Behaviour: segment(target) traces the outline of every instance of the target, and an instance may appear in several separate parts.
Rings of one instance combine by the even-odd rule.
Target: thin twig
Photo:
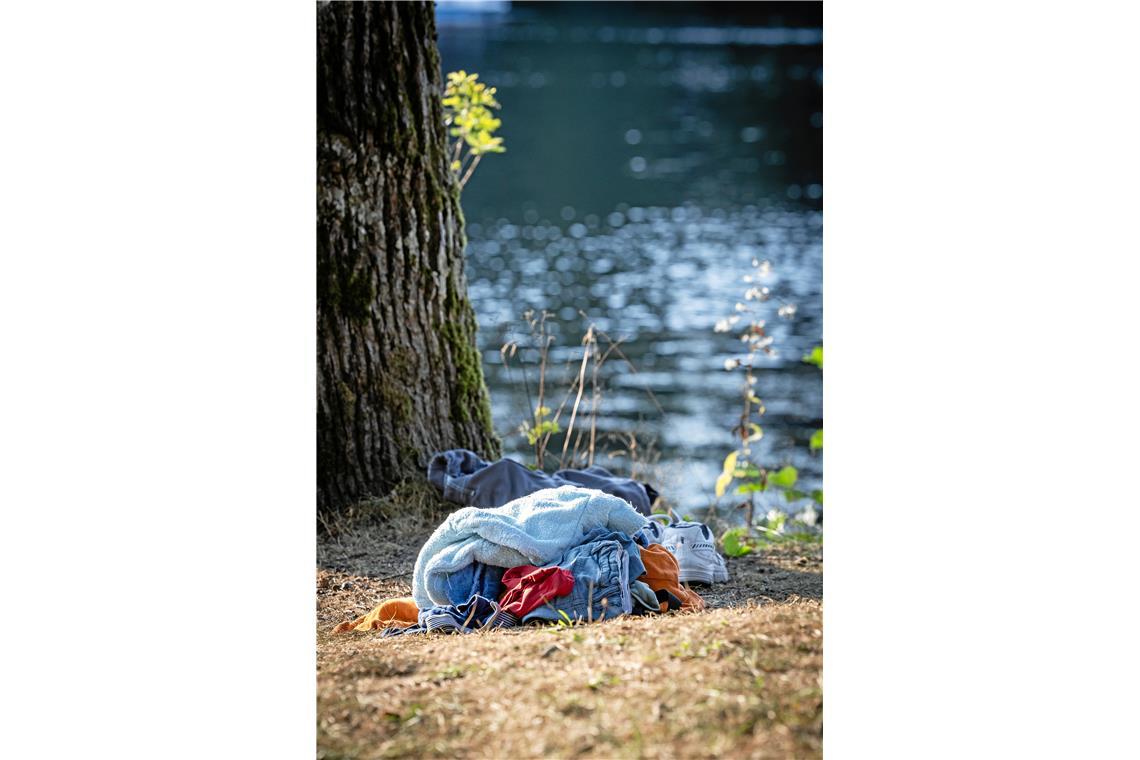
[[[597,418],[601,400],[601,391],[599,385],[599,370],[605,360],[605,356],[600,356],[595,347],[592,377],[592,396],[589,451],[587,466],[593,466],[595,457]]]
[[[470,177],[481,159],[483,154],[478,154],[470,165],[460,182],[460,187],[463,188]]]
[[[381,581],[389,580],[401,577],[405,577],[412,574],[409,572],[405,571],[401,572],[376,578],[372,580]]]
[[[586,430],[580,429],[575,440],[574,447],[571,455],[570,466],[573,467],[579,461],[578,456],[582,441],[586,434]]]
[[[590,446],[587,452],[587,466],[592,466],[594,457],[594,447],[599,396],[598,387],[598,368],[600,363],[604,363],[605,357],[609,354],[602,355],[598,350],[597,339],[588,332],[582,343],[587,344],[587,352],[592,345],[593,357],[591,409]],[[582,430],[575,439],[571,462],[571,467],[579,461],[579,451],[586,431]]]
[[[639,374],[638,370],[632,362],[617,346],[622,341],[615,341],[603,331],[598,330],[598,333],[611,343],[614,351],[620,356],[629,367],[633,374]],[[659,412],[664,414],[664,410],[649,387],[643,381],[643,388],[647,394],[651,399]]]
[[[529,384],[529,376],[526,367],[521,358],[520,359],[520,370],[522,374],[528,404],[530,408],[530,421],[534,422],[535,414],[535,408]]]
[[[590,340],[593,336],[594,326],[590,325],[587,330],[587,332],[584,342],[587,347],[584,353],[578,379],[578,390],[575,402],[572,411],[571,419],[567,430],[560,459],[560,467],[565,467],[564,461],[568,448],[578,410],[581,400],[584,388],[584,378],[585,370],[590,353]]]
[[[545,376],[550,344],[553,340],[553,336],[547,336],[545,329],[545,323],[547,314],[544,310],[539,324],[541,341],[540,356],[540,371],[538,395],[538,406],[535,412],[536,416],[534,422],[538,423],[537,416],[540,410],[544,408],[545,390]],[[546,447],[549,437],[549,432],[545,437],[536,438],[536,454],[537,464],[540,471],[544,466],[544,458]]]

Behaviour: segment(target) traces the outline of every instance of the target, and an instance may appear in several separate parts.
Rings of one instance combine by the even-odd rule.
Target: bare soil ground
[[[378,633],[331,634],[334,625],[367,612],[386,597],[409,595],[412,567],[419,549],[442,516],[427,514],[338,532],[318,544],[318,758],[373,758],[443,756],[483,758],[530,757],[820,757],[822,724],[822,548],[812,544],[782,544],[745,557],[728,559],[729,583],[694,587],[710,606],[704,612],[618,619],[584,626],[497,630],[462,636],[380,637]]]

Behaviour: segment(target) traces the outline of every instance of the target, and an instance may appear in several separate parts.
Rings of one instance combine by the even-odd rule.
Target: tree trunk
[[[367,3],[336,2],[318,5],[318,142],[317,303],[318,357],[317,402],[318,510],[334,509],[371,495],[380,495],[408,476],[423,476],[426,457],[438,450],[465,446],[490,459],[499,456],[479,354],[475,346],[476,321],[465,289],[463,221],[456,180],[449,168],[441,102],[442,85],[432,4],[417,2]]]

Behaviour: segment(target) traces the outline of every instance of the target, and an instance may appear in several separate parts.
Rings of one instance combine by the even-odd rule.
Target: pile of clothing
[[[660,614],[673,610],[704,609],[704,601],[688,585],[728,581],[727,570],[707,526],[699,522],[667,521],[664,515],[646,516],[657,493],[644,484],[613,476],[601,467],[561,471],[552,476],[530,470],[508,459],[489,465],[467,450],[438,453],[429,466],[429,477],[448,499],[468,504],[449,515],[423,546],[414,565],[411,597],[385,600],[368,614],[337,626],[335,632],[381,630],[385,636],[417,634],[435,631],[466,633],[481,629],[563,621],[569,623],[600,621],[626,615]],[[510,496],[501,506],[485,502]]]

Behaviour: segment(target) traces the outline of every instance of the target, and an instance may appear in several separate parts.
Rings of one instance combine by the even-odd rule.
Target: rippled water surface
[[[525,338],[524,311],[546,309],[556,336],[548,378],[562,389],[581,354],[582,312],[622,346],[637,374],[614,355],[606,365],[601,432],[632,432],[661,459],[652,475],[672,502],[693,513],[709,504],[721,460],[736,442],[729,431],[739,417],[741,374],[724,371],[725,359],[742,355],[744,345],[734,333],[713,333],[714,322],[733,313],[749,285],[742,280],[754,258],[772,262],[773,274],[763,282],[774,296],[762,306],[778,355],[760,360],[758,391],[766,407],[759,458],[767,465],[795,464],[807,489],[820,487],[822,455],[808,453],[808,437],[823,424],[821,372],[799,358],[822,339],[822,46],[817,4],[735,4],[726,10],[714,4],[571,4],[527,5],[498,3],[473,12],[467,5],[443,4],[438,8],[439,42],[444,70],[473,70],[498,90],[507,153],[486,158],[464,190],[470,291],[480,325],[479,339],[497,427],[510,457],[533,462],[533,453],[516,428],[530,412],[519,369],[506,369],[498,348],[507,340]],[[601,453],[597,463],[628,472],[630,461]],[[790,321],[775,315],[784,302],[798,307]],[[617,440],[606,439],[600,450],[622,449]]]

